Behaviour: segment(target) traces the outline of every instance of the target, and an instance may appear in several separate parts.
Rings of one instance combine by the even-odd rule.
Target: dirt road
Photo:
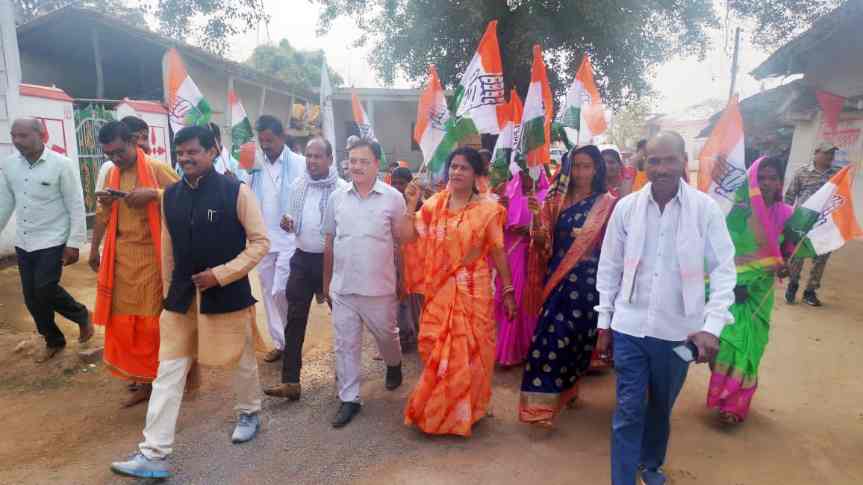
[[[264,399],[264,428],[256,441],[239,447],[228,443],[233,424],[233,397],[224,372],[206,371],[203,388],[183,404],[174,459],[177,471],[174,483],[248,483],[525,484],[609,483],[609,425],[614,403],[612,373],[586,378],[578,407],[563,414],[555,431],[538,430],[516,422],[516,408],[520,370],[499,371],[495,377],[493,416],[478,424],[471,439],[427,437],[401,424],[401,409],[418,373],[417,355],[408,356],[405,385],[394,393],[383,391],[383,363],[373,360],[374,350],[366,345],[362,414],[348,427],[335,431],[327,423],[337,408],[328,316],[325,308],[315,307],[307,346],[303,399],[295,404]],[[762,365],[761,381],[750,418],[743,426],[730,430],[716,424],[715,416],[704,407],[708,370],[703,366],[693,367],[675,410],[668,469],[672,484],[863,484],[863,382],[858,373],[863,364],[863,282],[861,278],[862,244],[854,243],[831,258],[820,295],[827,305],[821,309],[777,303],[770,343]],[[61,359],[40,367],[14,348],[32,332],[32,322],[22,304],[16,268],[0,270],[0,449],[0,483],[130,483],[109,473],[107,464],[135,450],[144,420],[144,406],[122,411],[118,405],[125,395],[122,383],[106,375],[103,367],[82,365],[76,357],[77,345],[72,343]],[[63,281],[72,294],[88,303],[93,302],[95,278],[83,263],[67,271]],[[260,363],[263,385],[278,381],[278,365]],[[63,326],[69,336],[77,335],[74,326]]]

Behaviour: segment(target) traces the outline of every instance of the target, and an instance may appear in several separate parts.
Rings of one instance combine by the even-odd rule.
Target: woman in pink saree
[[[504,249],[512,275],[512,282],[515,292],[517,312],[513,319],[507,318],[503,297],[503,290],[500,278],[496,281],[495,304],[495,317],[498,327],[498,332],[495,361],[502,366],[513,366],[523,363],[527,355],[536,325],[541,297],[543,275],[531,275],[528,270],[536,265],[529,265],[529,258],[534,257],[539,253],[534,249],[530,232],[531,216],[528,206],[528,200],[532,193],[538,202],[542,203],[549,187],[549,183],[544,171],[540,171],[540,178],[535,182],[525,171],[521,171],[507,183],[504,195],[508,201],[504,237]]]

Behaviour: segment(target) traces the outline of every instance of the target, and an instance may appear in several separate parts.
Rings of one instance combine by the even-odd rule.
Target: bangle
[[[502,293],[505,297],[508,294],[514,294],[514,287],[511,285],[507,285],[503,287]]]

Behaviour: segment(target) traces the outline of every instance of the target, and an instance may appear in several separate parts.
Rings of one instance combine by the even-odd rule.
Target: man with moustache
[[[132,382],[131,394],[122,406],[128,407],[149,399],[158,364],[159,340],[159,317],[162,311],[162,278],[160,272],[161,196],[164,189],[178,180],[178,176],[168,165],[148,157],[125,122],[112,121],[100,128],[99,139],[103,153],[113,161],[104,186],[112,191],[99,191],[93,242],[90,249],[89,265],[98,276],[94,323],[105,327],[104,363],[113,375]],[[105,234],[104,249],[99,251]]]
[[[265,362],[274,362],[280,360],[285,344],[284,329],[288,307],[285,291],[290,272],[290,262],[295,250],[295,235],[280,229],[281,221],[288,208],[291,198],[291,188],[296,179],[302,176],[305,166],[305,159],[290,150],[287,135],[281,122],[273,116],[263,115],[258,118],[255,127],[259,144],[263,153],[263,160],[259,160],[253,169],[242,177],[257,198],[266,224],[271,245],[270,251],[261,262],[257,270],[260,281],[263,302],[268,322],[268,330],[276,348],[264,357]]]
[[[248,274],[269,251],[267,230],[255,197],[246,185],[214,170],[213,164],[217,151],[213,133],[205,127],[191,126],[179,130],[174,139],[176,156],[184,174],[183,179],[167,188],[162,199],[162,274],[165,291],[164,308],[160,324],[159,366],[148,408],[143,442],[139,446],[137,454],[128,461],[112,463],[111,469],[116,473],[141,478],[167,478],[173,474],[166,460],[171,453],[187,376],[194,360],[205,366],[234,368],[234,388],[237,399],[238,420],[231,439],[236,444],[253,440],[261,426],[258,370],[254,352],[253,333],[255,310]]]
[[[645,166],[649,182],[644,188],[621,199],[611,216],[603,243],[597,276],[597,289],[600,294],[597,349],[603,353],[613,341],[614,364],[617,376],[617,407],[613,417],[611,453],[612,484],[633,485],[640,469],[642,484],[661,485],[667,481],[660,467],[664,464],[670,432],[670,419],[672,408],[685,379],[689,364],[674,349],[688,342],[697,349],[696,362],[711,362],[716,354],[722,329],[733,318],[728,309],[733,302],[736,279],[734,248],[721,209],[711,198],[686,184],[681,178],[686,166],[685,142],[678,133],[662,131],[647,143]],[[705,303],[705,280],[709,281],[709,297]]]
[[[405,214],[405,199],[397,190],[377,179],[382,153],[380,145],[375,141],[360,139],[349,148],[349,162],[352,184],[333,193],[328,203],[323,226],[325,236],[323,288],[327,298],[331,301],[335,339],[336,368],[341,406],[331,424],[337,428],[347,425],[361,409],[360,392],[361,351],[363,324],[373,334],[381,355],[387,366],[385,388],[392,391],[402,384],[401,351],[396,320],[397,300],[395,254],[398,227]]]
[[[312,298],[323,291],[323,265],[324,239],[323,222],[331,194],[337,190],[346,188],[350,185],[340,178],[337,170],[333,165],[333,150],[331,145],[323,136],[310,139],[305,149],[306,169],[304,175],[296,180],[291,189],[291,202],[282,221],[282,229],[296,236],[296,251],[291,259],[290,272],[286,290],[288,309],[285,330],[285,343],[281,384],[264,390],[265,394],[297,401],[301,397],[300,374],[302,363],[302,351]]]

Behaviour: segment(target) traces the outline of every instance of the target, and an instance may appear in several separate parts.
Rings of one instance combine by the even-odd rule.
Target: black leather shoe
[[[794,284],[789,283],[786,290],[785,295],[785,299],[788,304],[796,304],[796,295],[798,290],[798,286]]]
[[[361,410],[361,404],[354,402],[342,402],[337,414],[331,423],[334,428],[341,428],[348,424]]]
[[[805,291],[803,298],[803,302],[811,306],[816,307],[822,307],[822,302],[818,298],[815,291]]]
[[[401,364],[394,366],[388,366],[387,369],[385,381],[385,388],[391,391],[397,389],[401,385],[402,381],[402,373]]]

